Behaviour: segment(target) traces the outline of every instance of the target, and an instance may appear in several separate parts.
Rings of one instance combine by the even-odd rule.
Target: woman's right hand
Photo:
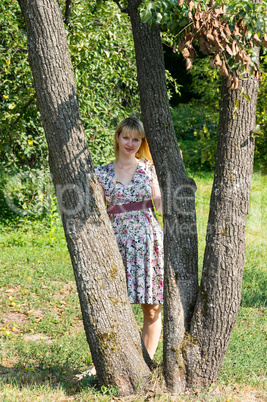
[[[102,195],[104,202],[105,206],[106,205],[106,201],[104,188],[100,185]]]

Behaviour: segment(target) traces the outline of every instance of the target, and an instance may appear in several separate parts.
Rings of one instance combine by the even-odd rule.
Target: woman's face
[[[116,140],[118,144],[119,148],[119,153],[126,156],[127,155],[129,156],[134,155],[137,153],[142,143],[142,139],[138,133],[136,132],[127,131],[123,131],[119,134],[121,135],[116,134]]]

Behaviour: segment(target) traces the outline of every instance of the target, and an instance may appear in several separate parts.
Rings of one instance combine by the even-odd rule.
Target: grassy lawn
[[[84,333],[75,282],[62,228],[59,221],[52,223],[51,217],[33,221],[22,217],[11,215],[2,201],[1,208],[0,243],[0,401],[63,401],[114,400],[118,392],[114,389],[100,388],[95,379],[88,377],[77,383],[73,377],[87,368],[92,362],[89,350]],[[247,225],[247,253],[243,285],[242,300],[237,322],[233,332],[218,383],[207,390],[198,390],[185,395],[179,400],[222,401],[265,400],[266,396],[266,281],[266,257],[267,253],[266,226],[266,177],[256,173],[253,178],[251,202]],[[197,206],[200,256],[199,260],[201,269],[205,243],[205,233],[212,180],[210,173],[194,176],[198,186],[196,198]],[[172,400],[159,389],[154,392],[153,400]],[[162,339],[154,360],[160,364],[162,358]],[[139,306],[134,306],[134,312],[141,327],[141,312]],[[130,400],[144,400],[140,396]],[[157,376],[154,383],[160,383]]]

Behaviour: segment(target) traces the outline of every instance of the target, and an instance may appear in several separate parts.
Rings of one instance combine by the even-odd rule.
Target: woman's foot
[[[91,366],[85,371],[86,375],[91,375],[96,376],[96,370],[94,365]]]
[[[83,378],[87,376],[92,376],[90,375],[96,376],[96,370],[94,365],[91,366],[83,372],[81,374],[77,374],[75,377],[76,380],[79,381]]]

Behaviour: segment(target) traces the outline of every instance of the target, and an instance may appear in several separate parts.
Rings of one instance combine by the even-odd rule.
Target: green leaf
[[[250,96],[247,94],[242,93],[241,95],[249,102],[250,102]]]
[[[160,23],[161,19],[162,21],[162,17],[161,13],[157,13],[156,16],[156,22],[157,24]]]
[[[142,22],[145,23],[149,22],[152,18],[152,14],[150,10],[146,10],[142,13],[141,18],[142,16]]]

